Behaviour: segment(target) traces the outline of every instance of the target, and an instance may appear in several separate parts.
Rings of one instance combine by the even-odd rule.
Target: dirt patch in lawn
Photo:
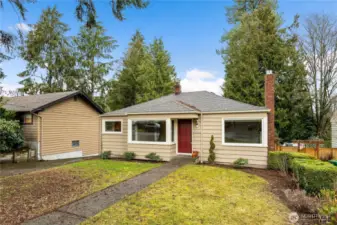
[[[135,162],[119,162],[111,160],[85,160],[77,163],[70,164],[60,167],[23,174],[15,176],[11,176],[0,178],[0,224],[4,224],[9,225],[14,224],[18,224],[46,213],[54,210],[62,206],[124,180],[156,167],[160,166],[160,164],[152,164],[148,163],[144,164]]]
[[[0,180],[1,191],[0,214],[0,224],[18,224],[39,214],[43,213],[81,197],[86,191],[91,182],[74,175],[70,171],[64,170],[56,170],[51,170],[36,172],[27,176],[17,176],[13,179],[4,179]]]

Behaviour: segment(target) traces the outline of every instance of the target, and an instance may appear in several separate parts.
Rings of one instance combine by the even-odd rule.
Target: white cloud
[[[15,28],[21,31],[22,32],[29,32],[31,29],[31,27],[24,23],[19,23],[15,25]]]
[[[13,96],[17,95],[17,90],[18,88],[22,88],[23,86],[19,84],[9,84],[3,83],[1,84],[0,85],[0,89],[1,95],[6,96]]]
[[[186,78],[191,80],[206,79],[213,79],[215,77],[212,73],[205,71],[201,71],[197,69],[193,69],[191,70],[186,72]]]
[[[221,86],[223,85],[224,79],[220,78],[217,78],[213,73],[206,71],[202,71],[197,69],[193,69],[188,71],[187,71],[185,75],[181,80],[182,91],[184,92],[199,91],[205,90],[220,95],[222,95],[223,91],[222,93]]]

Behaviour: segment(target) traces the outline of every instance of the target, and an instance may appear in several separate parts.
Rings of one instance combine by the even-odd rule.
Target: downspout
[[[201,135],[200,139],[201,143],[201,154],[200,158],[201,158],[200,162],[203,163],[203,159],[202,161],[203,157],[203,115],[201,111],[200,115],[201,119]]]
[[[38,136],[39,136],[38,147],[36,155],[37,155],[37,160],[42,160],[41,154],[42,138],[42,117],[35,113],[31,112],[34,115],[38,117],[40,122],[39,124],[38,131],[39,131]]]

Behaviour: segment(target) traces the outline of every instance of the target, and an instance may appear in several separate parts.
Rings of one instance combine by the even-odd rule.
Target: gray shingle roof
[[[63,100],[67,99],[76,95],[80,95],[92,105],[98,112],[102,113],[103,111],[100,107],[95,104],[92,100],[82,93],[78,91],[70,91],[66,92],[60,92],[44,94],[24,96],[13,97],[9,98],[8,99],[3,107],[8,110],[19,112],[32,112],[40,110],[56,103]]]
[[[267,107],[260,107],[240,102],[230,99],[222,97],[210,92],[204,91],[199,91],[197,92],[185,92],[178,95],[173,94],[169,95],[143,103],[132,106],[103,114],[102,116],[119,115],[135,114],[150,113],[184,113],[215,112],[234,112],[241,111],[246,112],[259,110],[262,111],[268,111]]]

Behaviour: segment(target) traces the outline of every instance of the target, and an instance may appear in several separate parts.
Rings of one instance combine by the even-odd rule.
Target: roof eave
[[[136,115],[143,115],[160,114],[200,114],[200,112],[196,111],[192,111],[188,112],[147,112],[133,113],[129,113],[113,114],[109,114],[111,115],[103,114],[99,116],[103,117],[114,116],[119,116]]]
[[[242,110],[226,111],[212,111],[214,112],[210,111],[211,112],[205,111],[201,112],[201,113],[206,114],[224,114],[228,113],[226,114],[239,113],[264,113],[262,112],[269,113],[270,111],[270,109],[263,109],[259,110]]]
[[[138,115],[142,115],[157,114],[202,114],[221,114],[244,113],[269,113],[270,111],[270,109],[263,109],[259,110],[249,110],[231,111],[219,111],[211,112],[199,111],[181,112],[152,112],[134,113],[129,113],[111,114],[104,114],[100,115],[101,117],[118,116]]]
[[[71,98],[75,96],[80,95],[95,108],[95,110],[101,114],[104,113],[104,110],[99,106],[90,98],[85,94],[80,91],[77,91],[73,93],[61,98],[54,101],[48,103],[37,108],[31,110],[30,112],[33,113],[37,113],[53,105],[63,101]]]

